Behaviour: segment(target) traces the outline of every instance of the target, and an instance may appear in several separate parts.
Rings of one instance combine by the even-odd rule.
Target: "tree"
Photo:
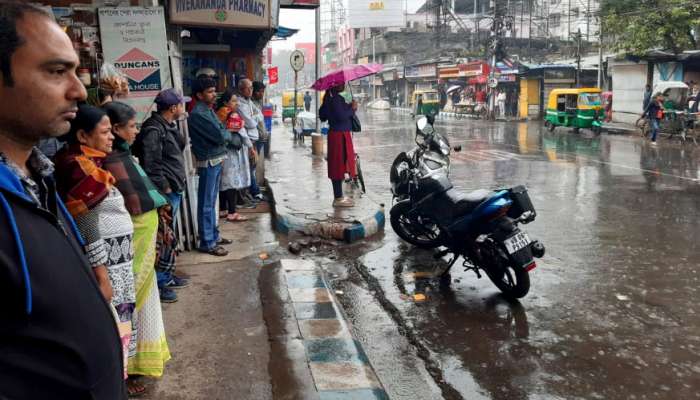
[[[700,28],[700,2],[696,0],[602,0],[601,5],[601,13],[603,25],[603,35],[607,37],[614,36],[614,49],[632,55],[644,55],[649,49],[658,49],[669,50],[676,54],[685,50],[698,49],[698,41],[696,36]]]

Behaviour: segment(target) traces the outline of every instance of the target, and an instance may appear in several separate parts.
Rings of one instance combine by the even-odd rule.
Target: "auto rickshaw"
[[[294,96],[294,90],[285,90],[282,95],[282,105],[283,109],[282,118],[283,122],[285,118],[294,118],[294,113],[295,109],[293,100]],[[297,112],[304,111],[304,101],[303,96],[304,92],[298,89],[297,94]]]
[[[664,98],[663,107],[663,118],[658,125],[661,132],[668,133],[672,138],[675,135],[684,141],[688,138],[688,129],[692,129],[694,125],[693,119],[694,114],[689,113],[689,106],[690,88],[684,82],[676,81],[664,81],[655,84],[652,93],[656,94],[658,93],[662,94]],[[645,135],[648,135],[650,128],[647,123],[644,129]]]
[[[601,100],[601,90],[597,88],[575,88],[571,89],[555,89],[550,92],[546,113],[545,122],[545,126],[552,132],[557,126],[572,127],[576,134],[581,128],[590,129],[595,133],[600,133],[602,124],[603,112],[603,108]]]
[[[440,100],[438,91],[433,89],[429,90],[417,90],[412,93],[411,106],[414,116],[419,115],[427,115],[436,116],[440,111]]]

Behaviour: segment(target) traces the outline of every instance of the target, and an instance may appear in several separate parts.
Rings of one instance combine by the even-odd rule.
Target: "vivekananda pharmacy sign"
[[[270,0],[170,0],[170,22],[183,25],[196,25],[226,27],[259,28],[270,28]]]

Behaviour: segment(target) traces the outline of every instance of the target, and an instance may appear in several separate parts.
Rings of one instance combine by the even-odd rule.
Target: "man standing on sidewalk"
[[[254,111],[255,112],[254,116],[257,121],[258,119],[258,130],[259,138],[256,149],[257,153],[260,155],[259,160],[260,166],[264,173],[264,157],[261,156],[267,153],[267,148],[269,144],[270,133],[267,129],[265,123],[265,118],[263,114],[264,101],[266,86],[265,84],[259,81],[253,81],[253,93],[252,97],[255,108]]]
[[[216,207],[216,201],[218,197],[222,164],[226,155],[226,144],[230,139],[230,134],[221,123],[212,109],[216,101],[216,82],[210,78],[202,78],[195,81],[193,85],[193,94],[197,101],[188,120],[191,139],[192,151],[195,156],[198,175],[199,175],[197,212],[199,240],[199,251],[217,256],[225,256],[229,253],[221,245],[233,243],[228,239],[220,238],[217,224],[218,220]]]
[[[253,144],[251,155],[253,159],[257,160],[258,156],[258,143],[260,139],[258,129],[258,120],[256,117],[256,107],[252,99],[253,91],[253,85],[251,80],[247,79],[241,79],[238,85],[238,89],[240,94],[238,112],[243,119],[247,135]],[[255,163],[251,161],[251,178],[250,195],[256,200],[262,200],[262,195],[257,183]]]
[[[70,39],[50,15],[43,10],[26,2],[0,0],[0,123],[0,268],[0,301],[3,311],[0,327],[0,399],[79,399],[124,400],[127,396],[124,380],[124,362],[119,334],[109,305],[100,291],[85,254],[81,237],[74,222],[56,192],[52,163],[35,147],[41,139],[57,137],[67,133],[78,109],[77,104],[87,98],[87,92],[76,74],[79,60]]]
[[[309,92],[307,90],[303,98],[304,103],[305,111],[309,112],[311,107],[312,98]]]
[[[144,170],[154,184],[167,199],[171,207],[173,221],[172,228],[175,232],[175,223],[186,185],[185,163],[183,153],[186,144],[185,139],[180,133],[175,122],[185,114],[185,104],[192,100],[188,97],[184,97],[176,90],[171,88],[161,91],[155,99],[157,109],[143,124],[132,149]],[[158,262],[156,268],[158,284],[162,300],[166,299],[171,300],[177,297],[171,289],[184,287],[188,285],[187,279],[177,277],[174,273],[174,257],[166,257],[169,262]]]

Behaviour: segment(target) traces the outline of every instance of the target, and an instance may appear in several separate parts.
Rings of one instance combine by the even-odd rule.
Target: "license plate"
[[[527,247],[531,242],[528,236],[525,232],[520,232],[505,240],[504,243],[509,254],[513,254]]]

